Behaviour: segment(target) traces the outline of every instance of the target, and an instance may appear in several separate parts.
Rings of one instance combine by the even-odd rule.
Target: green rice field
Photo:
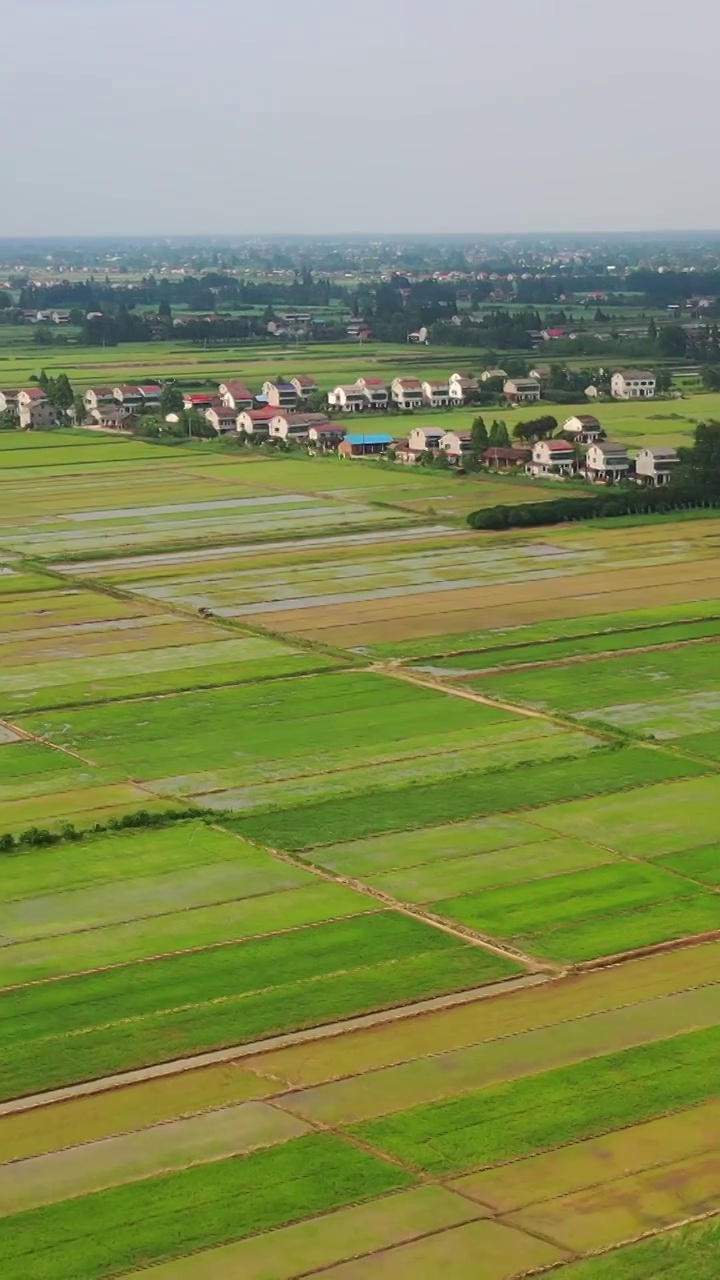
[[[720,709],[716,653],[720,631],[719,521],[712,516],[478,535],[461,524],[476,506],[544,495],[544,485],[323,458],[254,456],[202,444],[176,448],[78,433],[4,433],[0,439],[0,1251],[7,1280],[228,1280],[437,1280],[510,1280],[530,1274],[584,1280],[711,1280],[720,1272],[720,1093],[715,1066],[720,1046]],[[602,405],[629,441],[683,439],[701,396],[665,405]],[[76,382],[121,378],[115,354],[96,352]],[[318,353],[318,376],[339,379],[346,350]],[[198,377],[213,377],[227,356],[197,352]],[[253,381],[270,357],[258,351],[242,375]],[[443,349],[440,370],[459,358]]]

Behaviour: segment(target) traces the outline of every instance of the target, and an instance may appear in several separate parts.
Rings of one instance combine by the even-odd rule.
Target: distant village
[[[608,440],[599,418],[590,414],[573,415],[560,424],[548,416],[527,421],[525,437],[512,445],[504,428],[505,442],[479,445],[476,431],[447,429],[435,424],[413,427],[405,439],[380,429],[357,429],[350,424],[365,414],[408,414],[427,409],[446,410],[471,404],[480,382],[495,380],[508,407],[528,407],[540,403],[542,387],[539,375],[509,378],[502,369],[491,368],[477,379],[455,372],[446,379],[395,378],[389,383],[378,377],[359,377],[355,383],[338,385],[324,394],[311,377],[299,375],[284,381],[265,381],[257,394],[236,378],[220,383],[215,392],[182,392],[182,409],[163,415],[169,427],[180,422],[182,414],[199,415],[218,436],[243,436],[249,444],[300,444],[313,453],[335,452],[342,458],[385,457],[407,465],[436,461],[463,469],[473,462],[494,471],[521,472],[531,477],[560,480],[578,476],[595,483],[614,484],[629,480],[654,486],[668,483],[680,457],[672,447],[644,447],[633,460],[624,446]],[[165,388],[158,383],[140,385],[96,386],[84,392],[82,414],[73,409],[75,425],[92,430],[130,434],[141,428],[143,416],[162,413]],[[0,414],[14,415],[21,430],[47,429],[59,424],[63,417],[42,387],[0,391]],[[656,378],[652,371],[627,369],[612,373],[608,391],[615,400],[647,400],[656,396]],[[589,386],[585,392],[587,399],[599,398],[598,387]],[[319,400],[327,405],[325,411],[315,411]]]

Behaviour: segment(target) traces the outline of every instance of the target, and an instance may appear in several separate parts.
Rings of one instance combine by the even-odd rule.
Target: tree
[[[176,383],[170,382],[163,387],[160,403],[161,413],[165,416],[171,413],[182,414],[184,407],[184,400],[182,391]]]
[[[650,341],[655,342],[658,337],[658,329],[654,319],[652,317],[648,326],[647,336]]]
[[[320,390],[308,393],[303,402],[303,406],[308,412],[317,413],[326,412],[328,406],[326,393]]]
[[[503,421],[493,420],[489,435],[489,447],[508,447],[510,444],[510,440],[506,425]]]
[[[72,387],[66,374],[60,374],[57,379],[49,379],[46,392],[51,403],[61,414],[66,415],[73,406],[75,397]]]
[[[477,455],[482,454],[488,448],[489,442],[489,438],[486,426],[482,416],[477,416],[473,421],[471,428],[471,438],[472,452]]]
[[[689,460],[692,471],[703,487],[716,495],[720,495],[720,422],[711,420],[698,424],[695,431],[694,444]]]
[[[701,379],[704,387],[708,390],[715,391],[720,390],[720,367],[711,365],[703,367],[701,371]]]
[[[687,335],[680,325],[669,324],[663,327],[658,334],[658,346],[664,356],[685,356],[687,352]]]
[[[172,322],[172,314],[170,304],[165,298],[159,303],[158,310],[158,317],[170,323]]]

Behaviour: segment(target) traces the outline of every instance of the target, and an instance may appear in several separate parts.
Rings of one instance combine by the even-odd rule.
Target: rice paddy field
[[[557,1276],[561,1280],[714,1280],[720,1271],[720,858],[719,521],[712,517],[505,534],[470,534],[460,523],[466,501],[528,487],[325,460],[250,458],[75,436],[0,436],[0,1253],[4,1280],[101,1280],[128,1275],[157,1280],[385,1280]]]

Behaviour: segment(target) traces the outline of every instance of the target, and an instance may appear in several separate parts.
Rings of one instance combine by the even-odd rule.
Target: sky
[[[176,235],[488,233],[710,229],[720,228],[720,176],[716,144],[720,108],[720,3],[712,0],[373,0],[0,0],[0,29],[3,41],[0,236],[103,235]]]

